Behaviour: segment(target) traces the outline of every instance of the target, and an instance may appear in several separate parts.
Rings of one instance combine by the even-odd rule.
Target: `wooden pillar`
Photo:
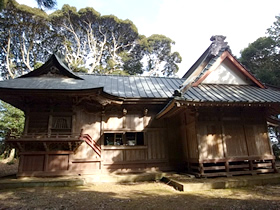
[[[143,125],[144,123],[143,127],[146,128],[148,125],[148,118],[147,120],[148,109],[144,109],[144,113],[142,114],[144,114],[143,119]]]
[[[202,159],[201,158],[201,144],[199,134],[197,131],[198,131],[197,127],[199,126],[199,122],[198,119],[199,113],[198,109],[196,109],[195,120],[195,127],[196,139],[197,143],[198,157],[199,162],[204,160]]]
[[[76,108],[74,105],[72,108],[72,122],[71,133],[72,135],[78,132],[75,130],[77,129],[76,120]]]
[[[18,171],[20,173],[24,172],[23,171],[24,157],[24,155],[22,154],[20,154],[19,164]]]
[[[204,176],[202,175],[204,175],[204,169],[203,162],[199,162],[199,171],[200,175]]]
[[[101,117],[100,130],[101,145],[104,145],[104,138],[101,138],[103,136],[104,132],[104,127],[105,115],[105,111],[103,107],[103,110],[101,112]]]
[[[248,157],[250,157],[251,154],[250,154],[249,150],[248,141],[245,128],[246,122],[246,120],[244,118],[244,110],[242,109],[240,113],[241,114],[241,118],[243,130],[244,136],[246,147]]]
[[[123,128],[126,128],[127,127],[126,118],[127,110],[125,109],[123,109]]]
[[[190,144],[187,131],[188,131],[187,126],[191,123],[187,121],[187,114],[185,111],[184,115],[185,119],[185,124],[184,126],[186,138],[186,143],[187,149],[186,147],[187,155],[187,168],[188,172],[191,172],[190,155],[190,150],[189,152],[190,145],[188,144]],[[188,111],[189,116],[193,114],[195,115],[195,113],[189,112]]]
[[[25,118],[24,131],[24,135],[27,135],[29,126],[30,112],[30,108],[28,107],[25,113]]]
[[[224,156],[225,160],[225,169],[227,176],[231,176],[230,173],[230,168],[228,158],[227,152],[227,148],[225,140],[225,132],[223,119],[224,115],[224,112],[223,107],[221,108],[219,113],[220,113],[219,117],[220,121],[221,135],[223,151]]]
[[[105,111],[104,106],[101,112],[101,117],[100,121],[101,119],[100,128],[100,141],[101,139],[100,145],[101,143],[100,147],[101,149],[100,160],[99,169],[102,170],[103,162],[103,154],[102,150],[104,146],[105,143],[104,140],[105,142],[104,137],[104,127],[105,121],[104,123],[105,119]]]
[[[276,166],[275,159],[272,159],[272,168],[276,174],[278,172]]]
[[[48,128],[48,136],[52,135],[51,134],[52,125],[53,121],[53,108],[51,105],[51,110],[49,115]]]

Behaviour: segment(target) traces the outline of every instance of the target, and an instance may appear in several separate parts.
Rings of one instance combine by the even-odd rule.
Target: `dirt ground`
[[[0,210],[5,209],[88,209],[174,209],[244,209],[280,209],[280,185],[273,185],[259,186],[236,189],[225,189],[190,192],[180,192],[162,183],[154,182],[146,182],[144,183],[122,184],[101,184],[77,187],[59,187],[37,188],[27,188],[0,190]],[[14,164],[6,164],[3,160],[0,164],[0,176],[12,174],[17,170],[17,162]]]
[[[280,185],[270,186],[257,186],[248,188],[234,189],[226,189],[191,192],[179,192],[164,184],[153,182],[148,182],[144,183],[124,184],[101,184],[89,186],[75,187],[61,187],[39,188],[32,188],[10,189],[0,191],[0,209],[142,209],[231,209],[280,209]]]

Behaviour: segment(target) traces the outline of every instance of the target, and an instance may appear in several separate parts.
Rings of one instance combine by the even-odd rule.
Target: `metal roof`
[[[204,84],[198,86],[189,88],[187,92],[180,98],[183,100],[193,102],[222,102],[233,103],[237,102],[248,103],[280,103],[280,91],[270,88],[260,88],[255,86],[245,85],[232,85],[210,84]]]
[[[55,77],[37,77],[19,78],[0,82],[0,89],[27,90],[88,90],[98,88],[103,88],[103,91],[116,97],[129,98],[173,98],[174,91],[178,89],[185,79],[176,78],[154,77],[132,76],[106,75],[99,75],[81,74],[78,76],[84,80],[79,79]],[[260,88],[256,86],[244,85],[233,85],[211,84],[201,84],[196,87],[190,87],[180,99],[181,100],[196,102],[225,102],[232,103],[236,102],[259,103],[263,103],[280,102],[280,91],[272,88]]]
[[[178,89],[179,86],[183,83],[184,79],[174,78],[154,77],[132,76],[105,75],[78,74],[81,79],[68,78],[60,77],[34,77],[18,78],[10,80],[0,81],[0,89],[27,90],[88,90],[98,88],[103,88],[103,91],[107,93],[118,97],[127,98],[169,98],[173,97],[174,90]]]

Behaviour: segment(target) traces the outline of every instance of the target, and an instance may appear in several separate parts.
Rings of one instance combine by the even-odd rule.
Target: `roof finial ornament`
[[[211,50],[210,48],[210,53],[215,56],[219,53],[221,49],[224,49],[229,48],[228,43],[224,41],[226,38],[226,36],[218,35],[214,35],[216,36],[213,36],[209,39],[212,41]]]

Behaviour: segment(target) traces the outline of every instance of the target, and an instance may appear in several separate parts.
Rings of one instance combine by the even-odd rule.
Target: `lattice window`
[[[72,125],[71,121],[71,117],[64,117],[58,116],[60,117],[53,117],[52,126],[52,130],[63,131],[71,131],[71,127]]]

